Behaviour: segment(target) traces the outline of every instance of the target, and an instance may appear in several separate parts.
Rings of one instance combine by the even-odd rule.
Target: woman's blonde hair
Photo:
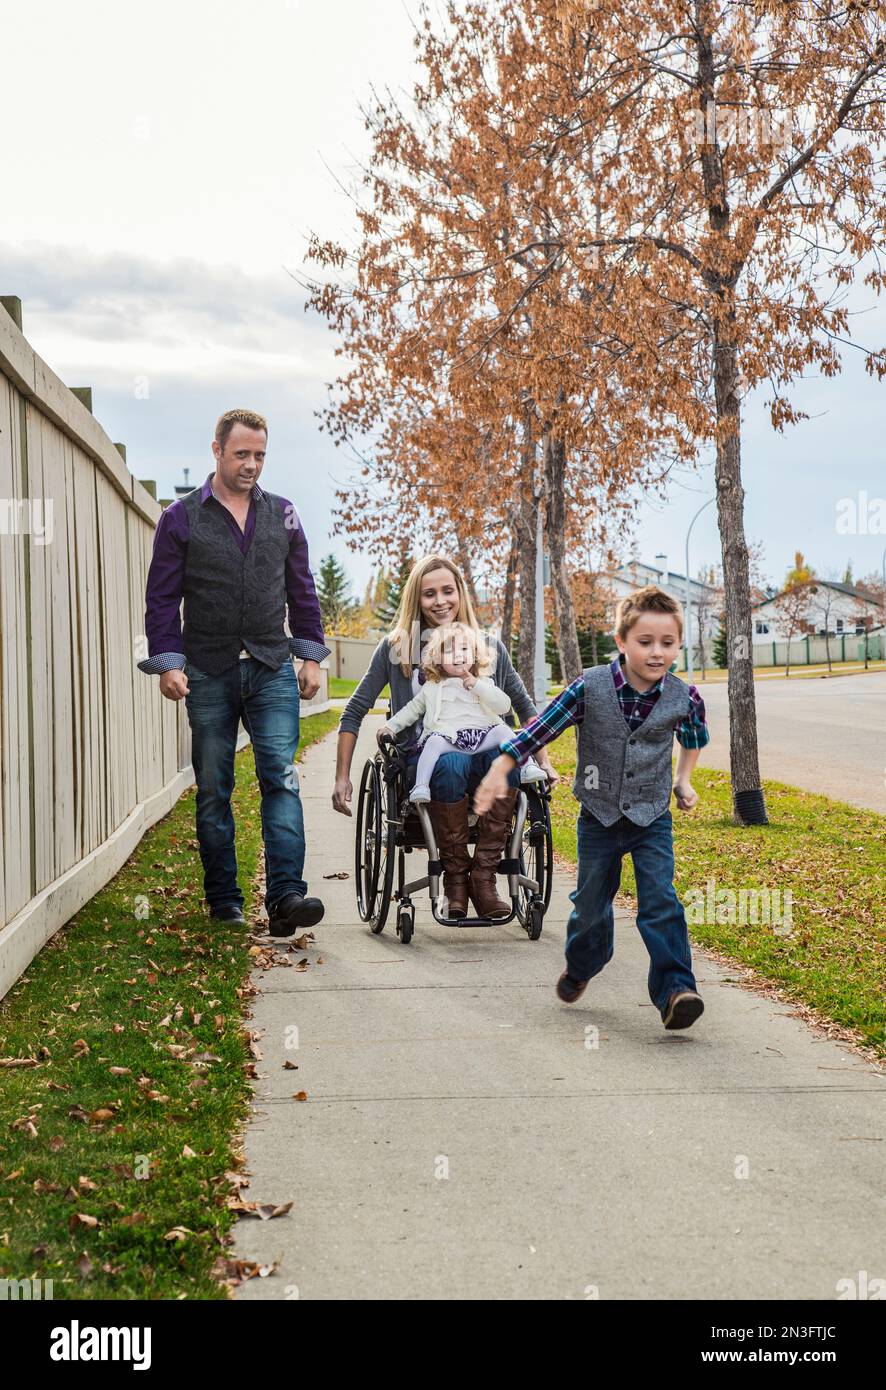
[[[420,602],[422,585],[427,574],[442,567],[452,574],[459,598],[458,610],[453,621],[464,625],[480,639],[484,634],[477,620],[464,580],[458,567],[445,555],[433,552],[420,557],[415,561],[404,586],[393,627],[387,638],[391,651],[391,660],[398,662],[404,677],[411,678],[413,665],[421,663],[422,615]],[[432,634],[436,630],[432,627],[425,630]]]
[[[495,657],[492,653],[486,636],[482,631],[472,629],[467,623],[453,622],[438,626],[433,630],[423,653],[421,663],[428,680],[439,682],[447,678],[442,662],[450,657],[456,636],[461,636],[473,652],[474,658],[469,668],[470,674],[478,677],[488,675],[495,663]]]

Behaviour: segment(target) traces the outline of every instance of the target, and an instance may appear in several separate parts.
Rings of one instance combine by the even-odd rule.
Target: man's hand
[[[516,765],[514,761],[509,755],[499,755],[493,762],[474,793],[473,809],[479,816],[490,809],[495,799],[506,797],[509,789],[507,777],[509,769]]]
[[[320,668],[318,662],[311,660],[304,660],[298,673],[298,684],[302,698],[309,699],[315,695],[320,687]]]
[[[184,671],[180,669],[173,669],[160,674],[159,685],[161,694],[169,700],[178,701],[185,697],[189,691],[188,681]]]
[[[687,780],[675,782],[673,789],[678,808],[683,811],[688,811],[692,809],[698,801],[698,794]]]

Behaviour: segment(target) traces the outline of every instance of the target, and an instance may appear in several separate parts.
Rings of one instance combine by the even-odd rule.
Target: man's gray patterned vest
[[[216,676],[238,662],[241,647],[276,671],[290,656],[289,640],[284,630],[286,606],[285,566],[291,540],[280,499],[267,491],[255,500],[255,528],[249,548],[243,554],[232,534],[220,504],[214,499],[201,503],[201,488],[197,488],[182,499],[188,515],[189,533],[184,580],[183,643],[185,658],[200,670]]]
[[[580,803],[607,827],[624,815],[637,825],[646,826],[668,809],[672,787],[672,758],[675,724],[690,711],[689,686],[669,672],[665,675],[662,690],[650,713],[633,733],[625,719],[609,665],[600,665],[584,670],[585,716],[578,727],[576,776],[573,789]]]

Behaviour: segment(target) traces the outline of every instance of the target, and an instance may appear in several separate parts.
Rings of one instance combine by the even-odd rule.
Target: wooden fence
[[[124,446],[113,444],[91,414],[90,392],[70,390],[32,350],[22,334],[19,301],[6,298],[0,308],[0,998],[48,939],[119,870],[149,826],[163,816],[192,782],[190,735],[184,703],[162,699],[156,678],[148,678],[135,666],[144,651],[144,598],[154,530],[162,508],[126,467]],[[304,715],[328,707],[326,670],[320,692],[301,707]]]

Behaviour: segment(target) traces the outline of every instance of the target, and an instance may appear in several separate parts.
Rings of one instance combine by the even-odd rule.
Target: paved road
[[[769,679],[755,683],[755,691],[762,777],[792,784],[886,814],[886,671],[829,679]],[[709,682],[701,685],[711,727],[711,742],[702,755],[702,764],[729,770],[728,704],[726,683]]]
[[[666,1033],[645,992],[646,956],[631,920],[619,918],[615,958],[576,1006],[563,1006],[553,995],[574,875],[558,872],[544,935],[533,944],[516,927],[448,931],[431,923],[426,898],[421,899],[413,943],[403,948],[388,929],[376,939],[357,920],[352,879],[322,881],[322,874],[352,870],[353,823],[329,808],[334,736],[308,750],[300,777],[309,837],[308,879],[328,904],[306,972],[277,968],[259,976],[254,1023],[263,1033],[255,1118],[245,1145],[253,1184],[243,1195],[264,1202],[296,1202],[290,1215],[267,1222],[240,1221],[236,1252],[245,1259],[282,1260],[278,1274],[241,1285],[242,1299],[436,1299],[835,1298],[837,1280],[885,1277],[883,1161],[886,1150],[886,1077],[838,1043],[820,1039],[782,1006],[731,984],[728,971],[696,952],[696,972],[708,1011],[690,1032]],[[355,767],[373,752],[376,717],[361,732]],[[291,1027],[299,1029],[298,1051],[284,1048]]]

